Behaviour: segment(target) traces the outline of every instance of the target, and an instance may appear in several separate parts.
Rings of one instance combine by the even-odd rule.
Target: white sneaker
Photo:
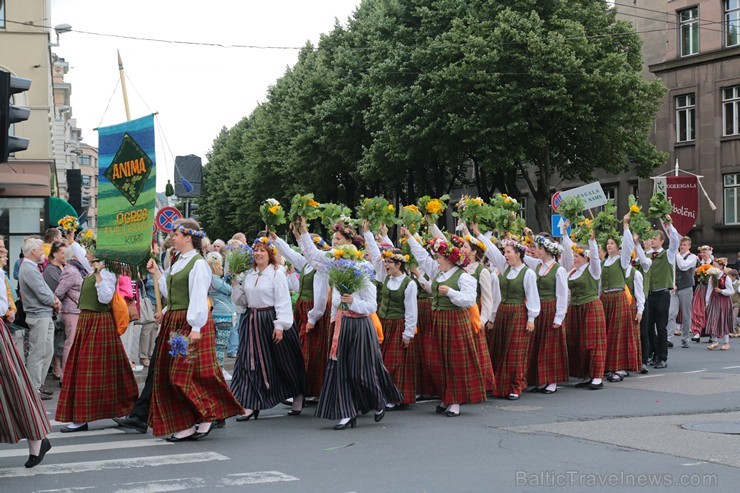
[[[222,369],[223,375],[225,380],[227,381],[231,381],[232,379],[232,374],[226,370],[224,369]]]
[[[137,373],[142,371],[144,367],[141,365],[132,365],[132,367],[131,367],[133,372]]]

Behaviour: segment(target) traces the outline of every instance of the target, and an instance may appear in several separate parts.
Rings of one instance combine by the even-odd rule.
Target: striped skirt
[[[713,292],[707,305],[706,320],[706,330],[708,334],[715,338],[722,338],[734,331],[732,301],[731,297],[718,294]]]
[[[437,395],[430,373],[428,362],[425,359],[425,353],[424,348],[428,345],[429,335],[432,325],[432,300],[429,298],[417,298],[418,316],[417,322],[418,328],[418,332],[415,336],[414,343],[416,347],[417,369],[417,386],[416,393],[421,395],[430,396]]]
[[[0,443],[16,443],[21,439],[40,440],[46,437],[51,431],[51,426],[44,407],[37,392],[33,387],[28,376],[24,363],[14,344],[10,331],[0,318]]]
[[[386,319],[380,318],[384,334],[384,340],[380,347],[384,364],[390,375],[394,384],[403,396],[402,404],[414,404],[416,400],[417,377],[416,370],[417,359],[416,342],[413,338],[407,349],[403,344],[404,319]]]
[[[239,345],[230,388],[238,401],[247,409],[259,410],[272,408],[288,398],[306,394],[307,390],[305,369],[298,334],[295,326],[283,331],[283,339],[279,344],[273,341],[274,322],[277,316],[274,307],[259,309],[251,309],[241,328]]]
[[[305,330],[309,311],[313,309],[314,302],[299,299],[296,303],[294,314],[295,325],[300,328],[299,337],[305,368],[308,387],[307,396],[318,397],[322,387],[328,359],[330,335],[329,320],[330,308],[326,309],[323,316],[317,322],[311,331]]]
[[[606,354],[606,325],[602,302],[598,299],[593,301],[579,305],[571,305],[568,310],[565,322],[567,329],[567,338],[570,375],[577,378],[603,378]]]
[[[477,403],[486,400],[486,377],[484,364],[480,360],[475,333],[467,309],[433,310],[432,324],[424,350],[425,356],[433,383],[443,403],[450,404]]]
[[[130,411],[138,396],[138,387],[129,360],[115,326],[111,312],[82,311],[79,317],[74,341],[69,353],[64,371],[64,384],[61,391],[55,417],[57,421],[79,423],[124,416]]]
[[[187,310],[167,311],[164,317],[157,344],[149,422],[155,436],[163,436],[187,429],[198,423],[205,423],[228,418],[242,412],[242,408],[231,393],[224,379],[222,371],[217,362],[215,350],[215,327],[211,318],[201,329],[201,339],[188,348],[191,355],[184,357],[171,357],[169,339],[175,333],[190,334],[190,328],[186,320]]]
[[[607,337],[605,369],[611,371],[623,370],[634,371],[640,370],[641,364],[640,339],[639,327],[635,325],[633,314],[629,303],[624,291],[604,292],[601,297],[606,323],[606,333]]]
[[[535,322],[535,328],[530,349],[529,367],[526,382],[530,385],[540,386],[558,382],[567,382],[569,378],[568,353],[565,324],[558,328],[553,328],[553,323],[556,311],[556,299],[542,300],[540,313]]]
[[[707,335],[706,330],[706,313],[707,309],[706,302],[706,295],[707,285],[702,283],[697,285],[692,298],[692,307],[691,330],[692,334],[704,336]]]
[[[337,350],[337,360],[329,359],[316,413],[317,417],[334,420],[355,417],[359,412],[364,413],[374,410],[378,411],[384,409],[386,404],[402,402],[403,398],[393,382],[384,364],[376,332],[372,322],[368,316],[354,318],[346,314],[342,317]]]
[[[493,330],[492,346],[490,349],[497,385],[493,395],[500,397],[505,397],[512,393],[520,394],[527,388],[527,371],[529,363],[529,350],[532,338],[532,334],[526,330],[527,320],[527,310],[525,304],[501,304],[498,309]]]

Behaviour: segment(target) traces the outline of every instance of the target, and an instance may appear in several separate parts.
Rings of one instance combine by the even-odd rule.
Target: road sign
[[[179,210],[170,206],[160,209],[156,216],[155,225],[161,231],[165,233],[170,233],[172,230],[176,221],[182,218],[182,216]]]
[[[558,192],[552,197],[554,198],[559,192],[561,201],[566,198],[575,197],[579,197],[584,201],[585,205],[584,210],[601,206],[607,204],[607,198],[599,182],[596,182],[574,188],[566,191]]]
[[[560,204],[561,203],[563,198],[560,191],[554,193],[551,200],[551,204],[553,211],[557,212]]]
[[[553,237],[562,237],[561,230],[561,225],[565,223],[565,218],[559,214],[552,214],[551,219],[551,228]],[[571,226],[569,225],[567,230],[567,234],[570,235],[571,231]]]

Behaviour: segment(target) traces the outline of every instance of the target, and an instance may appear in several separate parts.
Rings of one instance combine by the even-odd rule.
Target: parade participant
[[[710,335],[710,343],[706,349],[712,350],[718,348],[722,350],[730,350],[729,334],[733,332],[734,322],[732,316],[732,305],[731,296],[735,292],[732,278],[727,273],[727,258],[716,258],[715,264],[720,273],[709,276],[709,280],[706,298],[707,308],[707,330]],[[720,338],[723,343],[720,347]]]
[[[476,280],[464,271],[467,259],[460,250],[441,238],[435,238],[429,242],[435,259],[420,245],[407,229],[402,228],[401,233],[405,236],[412,253],[422,269],[432,281],[432,318],[430,330],[425,336],[425,360],[429,367],[429,372],[442,403],[436,407],[436,412],[451,417],[459,417],[461,404],[486,401],[486,387],[485,364],[481,361],[469,308],[476,303]]]
[[[63,318],[65,326],[65,338],[62,359],[62,371],[66,365],[74,340],[80,312],[78,304],[84,277],[86,277],[88,273],[82,265],[74,258],[74,253],[70,247],[64,254],[67,258],[67,262],[62,272],[55,294],[61,301],[61,314]]]
[[[60,431],[64,433],[88,431],[88,422],[122,416],[131,408],[138,396],[138,388],[126,353],[117,331],[110,304],[116,291],[117,279],[101,262],[95,260],[94,246],[90,246],[86,254],[92,269],[81,285],[78,304],[80,311],[74,338],[64,370],[65,378],[56,411],[56,421],[72,422]]]
[[[635,252],[633,251],[630,265],[625,272],[625,278],[627,287],[632,295],[632,299],[630,305],[630,309],[635,337],[636,352],[638,359],[641,357],[641,342],[640,337],[644,311],[645,307],[645,296],[644,279],[642,273],[638,267],[638,263]],[[630,375],[629,371],[625,370],[621,370],[614,373],[621,379]]]
[[[527,371],[529,364],[529,350],[535,327],[535,319],[540,315],[540,300],[537,288],[537,276],[523,261],[528,248],[516,238],[506,238],[500,242],[503,246],[503,253],[486,237],[480,233],[476,224],[471,224],[471,228],[478,239],[487,247],[486,254],[490,261],[503,274],[499,277],[501,296],[501,303],[498,308],[493,329],[493,345],[490,349],[496,381],[495,396],[516,400],[520,398],[521,394],[527,387]]]
[[[303,405],[303,398],[307,390],[305,369],[297,330],[294,326],[291,301],[286,274],[276,263],[275,256],[277,250],[267,237],[258,237],[253,244],[254,267],[247,272],[241,285],[232,279],[232,301],[237,305],[245,306],[250,310],[240,330],[240,339],[231,387],[235,396],[245,409],[245,413],[237,417],[237,421],[247,421],[253,417],[258,420],[260,410],[272,408],[289,397],[293,398],[291,415],[300,415]]]
[[[687,236],[683,236],[680,241],[679,246],[679,250],[676,256],[675,287],[675,296],[677,300],[677,304],[676,312],[680,310],[681,318],[681,323],[680,327],[682,348],[689,348],[688,341],[691,334],[692,316],[692,302],[695,280],[695,271],[697,264],[697,256],[690,252],[691,244],[691,239]],[[675,322],[677,316],[674,314],[672,318]]]
[[[29,457],[25,464],[26,469],[40,464],[52,446],[47,436],[51,431],[51,426],[43,405],[36,390],[31,382],[22,359],[15,346],[9,330],[4,321],[0,319],[0,442],[13,444],[22,439],[28,440]],[[5,287],[6,281],[4,269],[0,269],[0,314],[6,314],[10,301]],[[4,238],[0,237],[0,257],[6,262],[8,253],[5,246]],[[15,319],[12,313],[8,320],[9,324]]]
[[[704,276],[698,280],[697,285],[692,298],[691,313],[691,328],[692,336],[691,340],[696,343],[700,342],[702,336],[706,335],[705,331],[706,323],[706,301],[708,277]],[[697,269],[708,264],[710,267],[714,260],[712,246],[704,245],[699,247],[697,256],[698,260]]]
[[[562,266],[569,271],[568,284],[571,295],[570,303],[565,321],[567,333],[570,375],[582,379],[575,387],[595,390],[602,389],[606,351],[606,327],[604,311],[599,295],[599,280],[601,276],[601,263],[599,258],[598,249],[593,230],[587,249],[573,244],[567,233],[568,221],[562,226],[563,247]]]
[[[147,269],[158,283],[161,295],[168,299],[167,309],[163,319],[157,344],[149,422],[156,436],[170,435],[166,440],[172,442],[201,439],[209,434],[215,421],[224,419],[242,412],[242,408],[232,395],[217,363],[215,351],[215,329],[207,303],[208,290],[212,274],[206,262],[200,254],[201,240],[205,235],[196,221],[189,219],[180,219],[175,224],[171,235],[173,247],[179,254],[163,275],[153,258],[148,262]],[[170,338],[179,334],[189,338],[187,357],[170,355]]]
[[[309,402],[317,400],[322,388],[329,350],[329,315],[327,311],[329,290],[328,277],[325,272],[317,271],[301,254],[296,252],[283,240],[271,232],[271,238],[278,250],[300,273],[298,295],[294,311],[294,322],[299,331],[299,336],[305,366],[308,389],[306,399]],[[319,235],[312,235],[312,239],[320,250],[328,251],[329,247]],[[300,238],[298,229],[292,228],[297,242]]]
[[[384,365],[376,331],[369,316],[377,311],[377,296],[375,286],[371,280],[365,279],[361,288],[354,293],[341,295],[337,289],[332,289],[332,320],[335,324],[330,353],[316,415],[326,419],[340,419],[333,429],[340,430],[356,426],[356,414],[374,411],[374,421],[378,422],[384,418],[387,404],[399,404],[403,399]],[[303,254],[316,270],[327,269],[331,262],[328,254],[318,249],[307,231],[305,218],[300,218],[300,244]],[[347,244],[351,241],[356,244],[365,243],[347,225],[337,224],[334,228],[333,245]],[[340,304],[346,304],[349,309],[340,309]]]
[[[417,324],[418,330],[415,336],[417,366],[417,398],[425,396],[429,397],[437,395],[429,371],[429,366],[424,358],[427,336],[431,327],[432,319],[432,281],[421,271],[418,265],[410,269],[410,275],[412,279],[417,285]],[[406,241],[406,237],[402,237],[402,241]]]
[[[417,360],[417,348],[414,339],[417,325],[418,313],[417,301],[418,287],[406,273],[406,266],[409,260],[400,249],[390,248],[381,251],[369,229],[369,223],[366,219],[363,224],[364,237],[369,255],[382,291],[378,313],[383,330],[384,338],[381,348],[384,363],[394,383],[403,396],[402,404],[414,404],[416,400],[417,378],[416,370]],[[386,408],[395,409],[396,403],[387,403]]]

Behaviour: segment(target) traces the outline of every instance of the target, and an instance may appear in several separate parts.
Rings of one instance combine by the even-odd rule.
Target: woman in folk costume
[[[417,308],[418,312],[417,323],[418,330],[414,342],[416,346],[416,358],[417,387],[416,394],[419,396],[432,396],[437,395],[430,374],[429,366],[424,358],[425,353],[424,349],[429,331],[432,323],[432,283],[425,273],[421,271],[417,265],[409,270],[412,279],[417,285]],[[402,237],[401,241],[407,241],[406,237]]]
[[[502,274],[499,279],[501,294],[501,300],[495,320],[494,327],[493,344],[491,353],[497,384],[495,395],[513,400],[519,399],[521,394],[527,387],[527,371],[529,363],[529,350],[535,326],[535,320],[540,313],[540,300],[537,288],[537,276],[524,262],[527,247],[516,239],[505,239],[501,241],[504,247],[504,254],[487,238],[479,233],[477,225],[471,223],[471,228],[479,240],[487,246],[486,255]]]
[[[535,322],[535,329],[532,342],[527,380],[528,385],[534,385],[534,391],[549,395],[557,392],[557,382],[568,382],[569,376],[567,338],[564,323],[567,311],[569,295],[566,270],[556,261],[563,251],[563,246],[544,235],[535,235],[533,239],[534,246],[532,250],[534,256],[525,256],[524,261],[537,274],[537,288],[540,299],[540,313]]]
[[[271,232],[271,238],[277,249],[295,268],[300,274],[298,294],[294,312],[294,323],[299,330],[299,334],[306,372],[308,388],[307,393],[307,399],[316,400],[320,393],[324,378],[329,349],[329,316],[327,309],[329,290],[328,277],[325,272],[315,270],[305,257],[295,251],[283,240]],[[311,235],[312,239],[319,249],[327,252],[330,248],[319,235]],[[293,229],[297,241],[300,237],[297,229]]]
[[[289,397],[294,398],[290,415],[300,415],[303,405],[303,398],[306,392],[306,374],[297,331],[294,327],[294,321],[286,273],[276,264],[275,255],[278,251],[266,236],[254,240],[254,268],[247,272],[240,286],[234,278],[233,282],[232,299],[236,305],[249,307],[249,314],[240,330],[240,340],[231,387],[235,397],[245,407],[246,413],[237,417],[237,422],[259,417],[260,410],[272,408]]]
[[[710,336],[710,343],[706,348],[712,350],[718,348],[722,350],[730,350],[729,334],[733,332],[734,323],[732,305],[732,295],[735,291],[733,281],[727,273],[727,258],[718,258],[715,263],[717,272],[710,271],[706,297],[707,312],[706,319],[706,330]],[[722,339],[722,345],[718,342]]]
[[[476,280],[463,270],[469,261],[460,249],[443,239],[436,237],[429,242],[431,250],[436,259],[432,258],[429,254],[406,229],[402,227],[401,232],[406,237],[412,253],[421,267],[433,281],[432,290],[433,301],[431,326],[425,337],[425,360],[429,366],[429,371],[442,402],[436,407],[436,412],[451,417],[460,416],[460,404],[486,401],[486,385],[485,362],[481,361],[475,332],[469,310],[476,302]]]
[[[56,421],[72,422],[60,432],[79,432],[88,430],[88,422],[103,419],[109,419],[126,415],[138,397],[138,389],[129,360],[117,331],[110,304],[117,288],[117,278],[100,262],[95,261],[95,246],[89,246],[86,252],[85,263],[90,266],[90,274],[83,280],[78,301],[79,315],[73,343],[69,352],[64,371],[65,378],[56,412]]]
[[[409,260],[400,249],[390,248],[381,252],[369,227],[369,222],[365,220],[363,229],[366,245],[377,279],[381,284],[382,291],[378,313],[383,330],[383,342],[380,347],[384,363],[394,383],[403,396],[402,404],[414,404],[416,400],[417,378],[416,369],[417,361],[417,350],[414,340],[417,324],[418,309],[417,304],[417,285],[406,273],[405,266]],[[391,409],[396,408],[396,403],[387,403],[386,408]]]
[[[340,420],[333,429],[340,430],[355,426],[358,412],[363,413],[373,410],[375,423],[383,420],[387,404],[399,404],[403,399],[384,365],[376,331],[370,316],[377,311],[377,296],[375,286],[371,279],[366,279],[361,288],[354,293],[341,295],[338,289],[332,289],[332,318],[334,325],[330,355],[316,413],[317,417]],[[304,255],[315,269],[327,269],[331,263],[328,253],[318,250],[307,231],[305,218],[301,218],[299,244]],[[340,224],[335,230],[333,245],[338,245],[351,239],[358,242],[352,229]],[[345,304],[349,309],[341,309],[339,304]]]
[[[626,280],[626,271],[630,266],[632,252],[635,248],[629,226],[630,215],[624,217],[624,232],[620,246],[617,242],[618,237],[609,237],[606,242],[606,257],[602,264],[601,287],[601,300],[605,316],[607,340],[605,367],[609,374],[608,381],[613,382],[618,382],[622,380],[622,375],[630,371],[636,371],[640,369],[640,358],[639,327],[636,329],[630,307],[634,293],[630,290],[629,295],[625,292]]]
[[[706,303],[708,287],[707,289],[708,279],[699,278],[697,282],[692,301],[691,328],[693,342],[699,343],[701,338],[707,335],[706,328],[706,315],[707,307]],[[712,246],[704,245],[698,248],[698,267],[705,265],[712,265],[714,260]]]
[[[627,286],[632,296],[632,300],[630,304],[630,312],[633,325],[633,332],[635,340],[634,344],[638,361],[640,361],[642,351],[641,346],[640,332],[646,300],[645,295],[644,277],[638,266],[640,264],[634,250],[631,255],[631,261],[630,265],[625,272],[625,278]],[[625,370],[619,370],[613,374],[621,377],[620,380],[630,375],[629,371]],[[637,241],[636,234],[633,238]]]
[[[153,258],[147,265],[147,269],[158,284],[162,296],[167,297],[168,301],[158,340],[149,423],[155,436],[171,435],[165,440],[172,442],[202,439],[209,434],[215,421],[224,419],[242,412],[242,408],[231,393],[217,361],[215,327],[209,312],[208,294],[212,273],[207,263],[201,255],[201,240],[205,235],[197,222],[191,219],[181,219],[176,222],[171,235],[173,247],[179,254],[163,275]],[[188,356],[171,355],[170,338],[179,334],[189,337]]]
[[[37,392],[33,387],[28,376],[23,359],[16,349],[9,328],[4,322],[13,323],[15,313],[9,312],[10,302],[6,288],[6,277],[4,269],[0,268],[0,316],[9,314],[7,319],[0,318],[0,443],[16,443],[23,438],[28,439],[29,457],[25,464],[26,469],[40,464],[45,455],[51,448],[51,444],[47,436],[52,430],[44,407]],[[0,265],[4,266],[8,253],[5,247],[4,239],[0,236]]]
[[[599,297],[599,280],[601,276],[601,263],[593,230],[587,249],[573,244],[567,234],[568,220],[562,229],[564,251],[562,258],[562,266],[569,271],[568,284],[570,291],[570,304],[565,321],[567,333],[570,375],[582,379],[575,387],[595,390],[602,389],[606,351],[606,322],[602,303]]]

